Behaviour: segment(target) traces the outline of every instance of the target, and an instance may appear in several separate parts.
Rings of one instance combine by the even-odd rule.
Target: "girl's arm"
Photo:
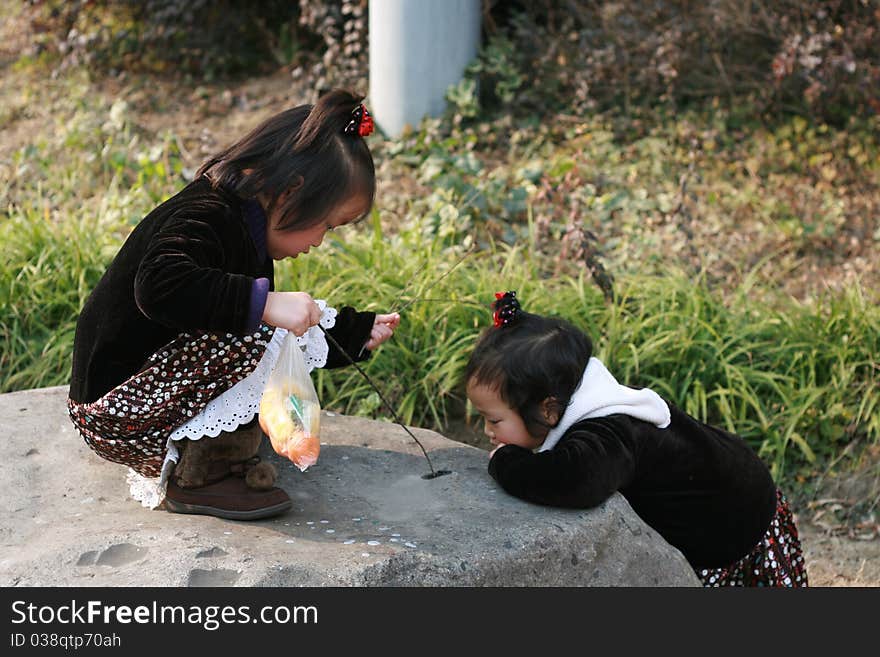
[[[375,323],[376,313],[367,311],[358,311],[349,306],[344,306],[338,312],[334,326],[327,331],[355,362],[367,360],[371,356],[371,352],[365,348],[365,344],[369,340]],[[348,359],[328,340],[329,351],[325,368],[333,368],[342,367],[350,364]]]
[[[339,311],[334,326],[327,331],[345,351],[351,359],[357,362],[369,359],[373,350],[391,338],[400,321],[400,315],[396,313],[388,314],[378,314],[366,311],[360,312],[346,305]],[[329,352],[325,368],[335,368],[349,365],[350,361],[332,342],[328,340]]]
[[[191,217],[172,220],[153,236],[144,256],[138,267],[134,283],[135,299],[139,309],[150,319],[177,330],[219,330],[238,333],[247,332],[254,277],[230,273],[223,270],[230,236],[221,234],[224,224]]]
[[[535,453],[525,448],[512,445],[503,446],[495,451],[488,466],[489,472],[507,493],[531,502],[553,506],[579,508],[589,508],[599,505],[613,493],[628,484],[633,477],[635,466],[634,456],[625,443],[612,434],[602,435],[581,431],[569,432],[552,450]]]

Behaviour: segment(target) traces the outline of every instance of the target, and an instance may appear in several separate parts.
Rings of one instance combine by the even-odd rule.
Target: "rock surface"
[[[66,415],[66,386],[0,395],[0,424],[5,435],[0,443],[0,486],[4,503],[0,516],[0,586],[691,586],[699,583],[681,554],[642,521],[619,494],[594,510],[568,510],[534,506],[506,495],[486,473],[487,453],[424,429],[413,429],[429,453],[435,469],[451,470],[450,474],[429,480],[421,478],[430,470],[418,446],[395,424],[326,413],[322,419],[322,450],[318,463],[304,473],[273,453],[266,440],[261,453],[278,467],[280,485],[291,494],[295,507],[285,515],[264,521],[240,522],[146,509],[128,495],[127,468],[100,459],[80,440]]]

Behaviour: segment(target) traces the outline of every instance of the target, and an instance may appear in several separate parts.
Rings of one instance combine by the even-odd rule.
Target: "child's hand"
[[[400,321],[400,316],[397,312],[390,314],[377,314],[371,332],[369,340],[365,344],[365,348],[372,351],[392,336]]]
[[[302,292],[269,292],[267,298],[262,318],[267,323],[273,326],[284,328],[292,332],[297,336],[301,336],[312,326],[317,325],[321,317],[321,310],[309,294]]]

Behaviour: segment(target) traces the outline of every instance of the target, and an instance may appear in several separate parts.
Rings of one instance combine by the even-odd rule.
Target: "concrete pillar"
[[[369,0],[370,104],[376,123],[390,137],[398,137],[406,125],[416,126],[424,116],[439,116],[445,108],[445,93],[448,87],[460,81],[466,67],[476,55],[479,49],[481,6],[480,0]]]

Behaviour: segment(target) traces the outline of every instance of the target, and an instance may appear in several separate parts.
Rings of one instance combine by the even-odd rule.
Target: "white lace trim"
[[[257,413],[264,388],[278,358],[282,343],[288,332],[282,328],[276,328],[263,356],[254,371],[231,388],[209,402],[201,412],[173,431],[169,437],[161,474],[159,477],[143,477],[130,468],[127,479],[132,497],[146,507],[153,509],[158,507],[164,499],[168,477],[180,455],[172,441],[184,439],[197,440],[205,436],[216,437],[222,431],[234,431],[238,426],[250,422]],[[297,343],[302,349],[308,372],[326,365],[329,349],[325,336],[318,326],[313,326],[302,336],[295,337]],[[338,311],[328,306],[324,300],[315,300],[322,313],[319,324],[326,329],[334,327]]]
[[[258,411],[261,394],[280,352],[281,343],[288,332],[284,329],[277,328],[268,343],[264,355],[252,373],[221,394],[208,402],[203,410],[173,431],[169,437],[173,440],[189,439],[197,440],[204,436],[216,437],[223,431],[233,431],[241,424],[249,422]]]
[[[145,507],[152,509],[157,508],[164,499],[169,475],[178,459],[178,452],[172,445],[171,449],[174,453],[173,458],[170,458],[170,451],[163,464],[161,475],[157,477],[144,477],[129,467],[126,480],[129,485],[131,496]]]
[[[309,328],[305,334],[296,338],[297,343],[303,350],[303,355],[305,363],[309,372],[316,368],[321,368],[325,366],[329,352],[329,347],[325,335],[317,325]],[[329,329],[335,326],[336,319],[338,312],[335,308],[327,306],[325,300],[315,300],[322,314],[318,324],[325,329]]]
[[[188,439],[197,440],[204,436],[216,437],[222,431],[232,431],[242,424],[249,423],[258,412],[261,397],[269,376],[277,360],[283,340],[289,331],[277,327],[260,362],[250,375],[208,403],[201,412],[173,431],[170,436],[172,440]],[[309,328],[304,335],[296,338],[297,343],[303,350],[303,355],[308,371],[326,364],[329,348],[323,332],[317,326]],[[315,300],[323,314],[319,324],[327,330],[335,325],[337,311],[322,300]]]
[[[175,465],[179,459],[179,452],[170,437],[167,442],[167,449],[161,472],[159,477],[144,477],[129,467],[127,478],[131,496],[136,500],[141,502],[142,506],[155,510],[164,500],[167,487],[167,481]]]

